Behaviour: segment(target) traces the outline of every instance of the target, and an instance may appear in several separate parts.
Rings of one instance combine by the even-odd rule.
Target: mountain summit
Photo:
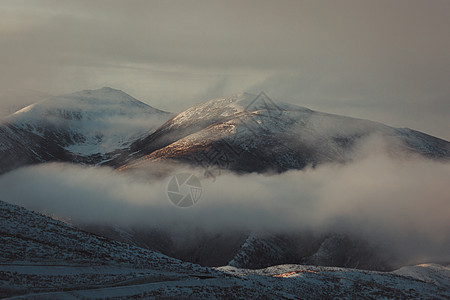
[[[239,172],[261,172],[272,171],[281,172],[292,169],[300,169],[325,163],[344,163],[353,159],[355,150],[369,137],[378,136],[383,139],[389,153],[398,154],[412,153],[435,159],[449,160],[450,156],[450,142],[408,128],[394,128],[377,122],[318,112],[303,107],[271,100],[264,92],[257,95],[243,93],[228,97],[214,99],[191,107],[176,115],[156,109],[119,90],[105,87],[97,90],[87,90],[49,98],[29,106],[5,118],[0,126],[0,173],[20,166],[47,161],[67,161],[86,164],[104,164],[123,169],[138,167],[148,162],[167,160],[184,162],[205,168],[210,175],[210,169],[227,169]]]
[[[142,102],[119,90],[105,87],[97,90],[86,90],[65,95],[52,97],[26,107],[6,118],[8,122],[19,128],[24,129],[51,140],[72,153],[84,155],[103,154],[127,147],[133,140],[150,133],[170,118],[171,114],[154,108]]]
[[[52,161],[75,162],[86,164],[97,164],[110,159],[114,157],[114,153],[127,147],[137,139],[147,136],[170,118],[172,114],[152,107],[119,90],[106,87],[96,90],[86,90],[60,96],[51,97],[28,106],[0,120],[0,174],[21,166]]]
[[[299,106],[272,101],[264,92],[254,96],[246,93],[224,98],[215,99],[192,107],[180,113],[164,124],[153,133],[145,138],[137,141],[130,146],[131,154],[126,159],[126,164],[124,168],[137,167],[147,162],[165,160],[178,160],[210,169],[229,169],[240,172],[261,172],[272,170],[280,172],[292,169],[302,169],[307,166],[330,162],[344,163],[352,159],[354,152],[364,140],[375,135],[381,137],[385,142],[388,151],[395,154],[413,153],[431,158],[450,159],[450,142],[406,128],[394,128],[377,122],[318,112]]]

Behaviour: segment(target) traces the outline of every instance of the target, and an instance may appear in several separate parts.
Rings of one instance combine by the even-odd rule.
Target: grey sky
[[[377,120],[394,126],[412,128],[450,140],[450,1],[389,1],[192,1],[0,1],[0,89],[31,89],[53,94],[59,94],[108,86],[120,89],[155,107],[175,112],[210,98],[246,91],[255,92],[263,90],[274,99],[293,103],[324,111]]]

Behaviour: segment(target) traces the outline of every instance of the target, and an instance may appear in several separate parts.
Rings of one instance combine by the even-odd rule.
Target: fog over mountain
[[[214,266],[227,264],[240,267],[266,267],[278,263],[304,263],[381,270],[392,270],[403,265],[430,262],[447,262],[450,243],[447,218],[450,208],[447,183],[450,176],[450,145],[447,141],[406,128],[394,128],[375,122],[313,111],[307,108],[272,100],[264,93],[254,95],[247,93],[215,99],[194,106],[174,116],[149,106],[119,90],[103,88],[53,97],[27,107],[3,119],[3,174],[0,178],[1,199],[50,215],[99,234],[126,241],[184,260]],[[179,209],[168,200],[168,180],[179,173],[194,174],[201,180],[201,201],[190,209]],[[277,248],[277,243],[285,243],[284,248]],[[18,165],[17,158],[25,159]],[[204,251],[199,245],[208,245]]]
[[[39,212],[96,234],[150,251],[155,251],[183,261],[210,267],[226,266],[219,270],[257,269],[286,264],[337,267],[392,271],[406,265],[437,263],[438,273],[444,275],[450,258],[447,251],[450,247],[448,187],[450,142],[407,128],[394,128],[376,122],[323,113],[271,99],[264,93],[254,95],[246,93],[211,100],[191,107],[174,116],[149,106],[119,90],[103,88],[53,97],[31,105],[3,119],[0,128],[1,154],[0,199]],[[174,178],[200,177],[196,192],[196,205],[183,209],[169,201]],[[33,249],[23,245],[24,234],[2,232],[0,236],[9,245],[7,259],[26,248],[28,260],[38,244],[49,244],[46,227],[38,222],[44,229],[44,234]],[[177,182],[176,195],[193,194],[192,186]],[[7,229],[17,213],[5,212],[4,219]],[[35,250],[51,260],[54,250]],[[16,294],[8,289],[4,295]]]
[[[401,254],[403,262],[416,263],[430,261],[448,261],[449,238],[448,215],[450,211],[448,192],[449,164],[430,161],[418,157],[399,161],[379,152],[380,142],[375,139],[362,147],[355,162],[347,165],[326,165],[303,171],[293,171],[278,175],[222,175],[214,182],[210,179],[202,179],[203,195],[198,204],[190,209],[181,210],[170,203],[167,197],[168,176],[161,180],[153,178],[148,179],[114,171],[106,168],[86,168],[60,164],[53,164],[21,169],[9,173],[0,178],[0,188],[3,200],[65,219],[75,223],[112,224],[121,226],[154,227],[171,230],[176,226],[187,227],[199,227],[207,231],[230,231],[238,229],[277,232],[313,229],[320,232],[330,230],[353,235],[386,247],[395,254]],[[201,178],[203,170],[187,168],[183,170],[193,172]]]
[[[450,2],[444,0],[314,1],[224,0],[162,1],[109,1],[5,0],[0,6],[0,297],[47,298],[204,298],[238,299],[419,298],[448,299],[450,295],[450,45]]]
[[[156,298],[160,297],[173,298],[187,297],[192,298],[262,298],[268,295],[274,298],[296,299],[301,296],[318,298],[331,294],[344,297],[349,294],[360,297],[367,297],[371,295],[400,296],[404,298],[410,298],[418,295],[445,299],[448,295],[448,267],[435,264],[424,264],[416,266],[404,267],[393,272],[375,272],[341,268],[331,268],[300,265],[286,265],[254,270],[232,267],[210,268],[180,261],[155,252],[85,232],[64,223],[0,200],[0,222],[2,230],[0,237],[0,256],[2,275],[0,279],[0,297],[17,296],[21,298],[89,298],[115,297],[128,298]],[[339,286],[336,281],[343,281]]]

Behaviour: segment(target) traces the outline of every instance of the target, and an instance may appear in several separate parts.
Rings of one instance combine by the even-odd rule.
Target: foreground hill
[[[449,277],[449,267],[434,265],[425,265],[414,267],[406,267],[392,273],[385,273],[350,269],[318,267],[299,265],[285,265],[256,270],[240,269],[231,266],[214,269],[201,267],[197,265],[183,262],[160,254],[124,243],[112,241],[97,235],[90,234],[61,222],[14,205],[0,201],[0,297],[17,296],[21,299],[51,298],[66,299],[106,298],[111,297],[122,299],[133,297],[147,297],[152,298],[163,297],[212,299],[217,298],[241,299],[256,298],[305,299],[309,298],[346,297],[366,298],[368,297],[394,299],[403,298],[424,298],[447,299],[450,295],[448,287]]]

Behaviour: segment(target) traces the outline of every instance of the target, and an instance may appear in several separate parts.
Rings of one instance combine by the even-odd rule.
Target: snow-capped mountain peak
[[[200,123],[204,121],[211,124],[227,121],[237,116],[252,115],[266,115],[270,117],[280,117],[285,112],[312,112],[310,109],[303,107],[273,100],[263,92],[257,95],[249,93],[240,93],[228,97],[216,98],[200,104],[191,107],[175,116],[171,121],[171,126],[177,127],[182,124],[184,126],[191,123]]]
[[[85,90],[72,93],[61,97],[56,97],[60,100],[65,100],[71,101],[76,100],[79,102],[91,103],[93,102],[97,105],[112,105],[116,104],[125,105],[131,105],[148,108],[149,106],[143,103],[122,91],[108,87],[104,87],[96,90]]]
[[[96,114],[99,118],[101,113],[117,113],[117,109],[132,109],[130,110],[142,109],[149,111],[160,111],[136,99],[120,90],[118,90],[108,87],[104,87],[96,90],[85,90],[59,96],[51,97],[30,105],[14,113],[10,118],[21,116],[23,114],[39,114],[35,117],[44,117],[53,111],[61,110],[68,111],[83,111],[88,114]]]
[[[108,87],[95,90],[85,90],[65,95],[52,97],[26,107],[11,115],[6,118],[7,122],[19,128],[25,129],[43,137],[48,137],[72,153],[86,155],[103,154],[127,147],[131,142],[138,138],[150,133],[170,118],[172,114],[154,108],[121,91]]]
[[[134,165],[139,165],[147,160],[154,161],[165,159],[176,159],[193,163],[206,160],[210,163],[218,163],[202,156],[205,152],[215,149],[227,163],[227,168],[247,172],[271,170],[284,171],[291,169],[301,169],[307,166],[330,162],[344,163],[352,159],[353,152],[364,139],[376,135],[382,136],[388,145],[390,152],[401,153],[411,152],[430,157],[448,159],[450,155],[450,144],[446,141],[411,130],[394,128],[377,122],[313,111],[303,107],[272,100],[262,91],[259,95],[245,93],[223,98],[214,99],[194,106],[180,113],[164,124],[153,134],[131,145],[132,154],[127,156],[127,162],[138,159]]]
[[[311,111],[310,109],[300,106],[282,102],[274,100],[270,97],[262,90],[259,94],[255,95],[256,94],[243,93],[241,98],[237,102],[237,103],[243,111],[252,112],[263,111],[267,111],[274,115],[281,115],[281,111]]]

